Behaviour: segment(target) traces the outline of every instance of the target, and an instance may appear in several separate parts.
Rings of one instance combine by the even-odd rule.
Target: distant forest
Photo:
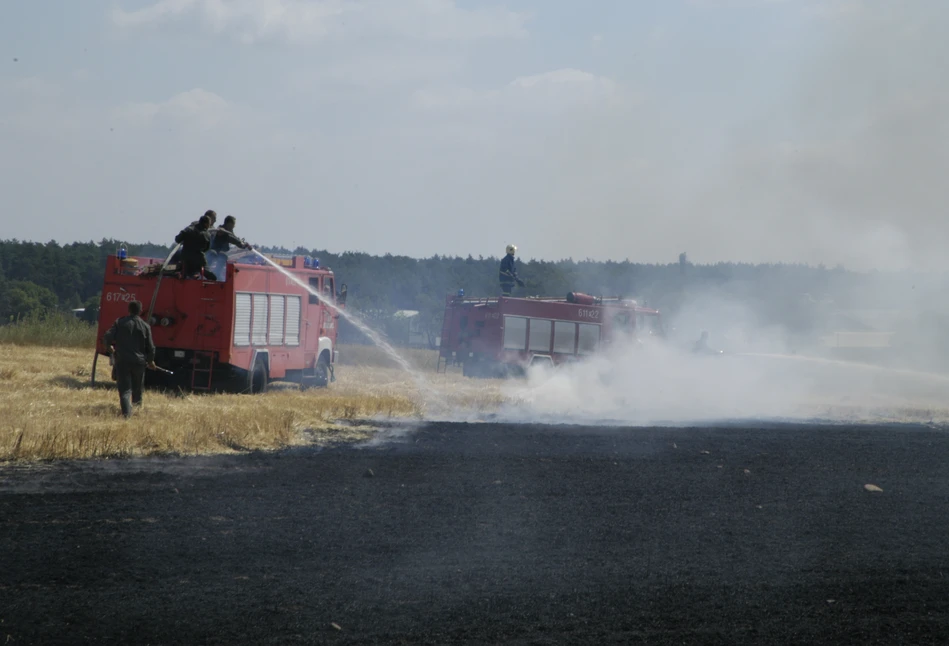
[[[682,305],[698,295],[710,294],[754,304],[756,317],[764,324],[777,323],[804,334],[814,326],[820,304],[833,303],[836,308],[880,307],[881,284],[909,284],[915,277],[903,274],[890,276],[799,264],[759,264],[725,263],[694,266],[684,253],[668,264],[582,260],[518,261],[518,270],[526,285],[520,294],[565,296],[568,291],[633,298],[673,316]],[[463,289],[468,296],[497,295],[499,258],[436,256],[420,259],[388,254],[381,256],[348,252],[340,253],[301,248],[260,248],[263,252],[308,255],[318,258],[322,266],[335,270],[338,284],[347,283],[349,295],[348,307],[389,326],[394,312],[401,310],[418,310],[417,326],[433,338],[438,333],[445,296]],[[27,316],[85,308],[84,317],[95,321],[106,258],[123,244],[106,238],[98,243],[38,243],[13,240],[0,241],[0,323]],[[129,255],[166,257],[171,247],[152,244],[125,244]]]

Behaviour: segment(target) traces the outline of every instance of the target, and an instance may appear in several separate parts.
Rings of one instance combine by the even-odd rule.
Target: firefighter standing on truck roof
[[[237,237],[233,232],[236,221],[235,216],[229,215],[225,217],[223,225],[210,231],[210,249],[207,254],[208,264],[213,273],[217,275],[221,281],[226,280],[226,256],[232,244],[242,249],[250,250],[254,248],[244,240]]]
[[[210,227],[214,227],[217,217],[217,213],[213,210],[207,210],[204,215],[210,219]],[[198,220],[191,223],[193,225],[197,225]]]
[[[231,244],[243,249],[251,250],[252,246],[242,239],[237,237],[233,232],[236,224],[236,217],[229,215],[225,217],[223,225],[215,229],[211,233],[211,240],[210,247],[212,251],[223,253],[228,253]]]
[[[128,306],[129,315],[117,319],[103,337],[103,341],[114,361],[114,377],[117,382],[122,414],[127,418],[131,416],[133,406],[141,406],[146,367],[156,369],[154,361],[156,349],[152,337],[150,325],[141,318],[142,304],[138,301],[131,301]]]
[[[510,296],[515,284],[522,287],[524,286],[524,282],[518,277],[515,265],[515,254],[517,249],[515,245],[509,244],[506,248],[506,255],[501,261],[499,272],[499,278],[502,294],[502,296]]]
[[[208,217],[210,219],[210,223],[209,227],[213,227],[216,221],[217,215],[215,211],[210,209],[205,212],[204,216]],[[181,259],[181,252],[180,250],[175,253],[170,262],[175,264],[180,263]],[[192,222],[189,226],[194,227],[198,225],[200,219]]]
[[[198,274],[203,270],[207,279],[216,281],[216,276],[210,271],[206,269],[207,261],[205,253],[210,247],[210,237],[209,230],[212,219],[207,215],[203,215],[198,221],[181,230],[174,241],[182,245],[181,252],[182,272],[186,277]]]

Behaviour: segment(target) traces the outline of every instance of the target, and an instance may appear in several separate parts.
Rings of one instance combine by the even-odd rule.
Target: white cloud
[[[348,11],[346,3],[334,0],[315,2],[305,2],[294,0],[161,0],[137,11],[115,9],[112,16],[115,24],[122,27],[138,27],[174,21],[189,17],[197,17],[215,33],[230,33],[240,41],[248,43],[277,36],[293,41],[304,39],[318,39],[326,36],[334,26],[334,21]]]
[[[415,106],[427,110],[442,110],[500,108],[552,111],[576,107],[580,105],[601,103],[619,96],[619,85],[611,79],[573,68],[565,68],[538,74],[516,78],[503,87],[480,91],[465,87],[449,87],[418,90],[414,96]]]
[[[149,102],[127,103],[116,108],[112,114],[117,123],[127,126],[140,127],[163,123],[173,123],[180,127],[208,130],[219,126],[232,125],[240,120],[239,110],[217,94],[199,88],[177,94],[165,101],[155,103]]]
[[[365,9],[366,15],[372,16],[375,28],[385,31],[392,31],[411,38],[446,41],[504,38],[519,38],[527,35],[525,25],[529,19],[529,15],[500,8],[485,7],[471,10],[458,7],[455,0],[403,0],[397,3],[386,0],[366,0],[360,3]]]
[[[343,58],[330,62],[323,68],[310,73],[295,84],[301,87],[312,87],[326,81],[353,86],[378,88],[409,83],[431,82],[432,80],[451,76],[460,71],[463,62],[458,58],[448,55],[440,56],[418,52],[389,52],[379,53],[361,52],[350,58]]]
[[[113,22],[120,27],[140,27],[196,17],[215,33],[228,34],[247,44],[275,38],[297,43],[320,41],[332,35],[355,32],[430,40],[470,40],[519,37],[526,35],[525,26],[528,16],[500,8],[463,9],[453,0],[289,0],[159,0],[145,8],[129,11],[118,8],[112,13]]]
[[[518,77],[509,84],[508,89],[518,92],[527,92],[537,95],[542,95],[547,98],[568,98],[574,100],[596,100],[608,98],[614,96],[618,90],[617,85],[613,80],[587,72],[571,68],[565,68],[535,75]]]

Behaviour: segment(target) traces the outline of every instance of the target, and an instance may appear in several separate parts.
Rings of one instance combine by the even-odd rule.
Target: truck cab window
[[[315,292],[320,293],[321,288],[320,283],[321,282],[320,277],[311,277],[309,280],[310,289]],[[318,304],[320,299],[312,293],[309,293],[309,304]]]

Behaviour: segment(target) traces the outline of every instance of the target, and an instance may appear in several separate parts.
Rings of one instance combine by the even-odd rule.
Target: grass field
[[[329,388],[300,391],[291,384],[273,384],[270,391],[264,395],[196,394],[177,395],[146,391],[143,408],[128,421],[121,417],[114,383],[109,380],[108,362],[99,362],[96,388],[89,386],[93,349],[0,343],[0,461],[144,456],[166,454],[206,454],[367,439],[376,431],[372,419],[422,419],[433,397],[421,398],[417,384],[403,371],[395,368],[379,349],[361,346],[341,346],[337,380]],[[458,374],[435,374],[436,352],[415,350],[404,353],[411,363],[420,367],[431,384],[439,406],[485,412],[493,410],[503,402],[497,382],[464,379]]]
[[[5,325],[0,325],[0,344],[8,344],[59,347],[87,348],[91,349],[95,345],[96,326],[79,320],[69,313],[54,312],[44,316],[30,316]]]

